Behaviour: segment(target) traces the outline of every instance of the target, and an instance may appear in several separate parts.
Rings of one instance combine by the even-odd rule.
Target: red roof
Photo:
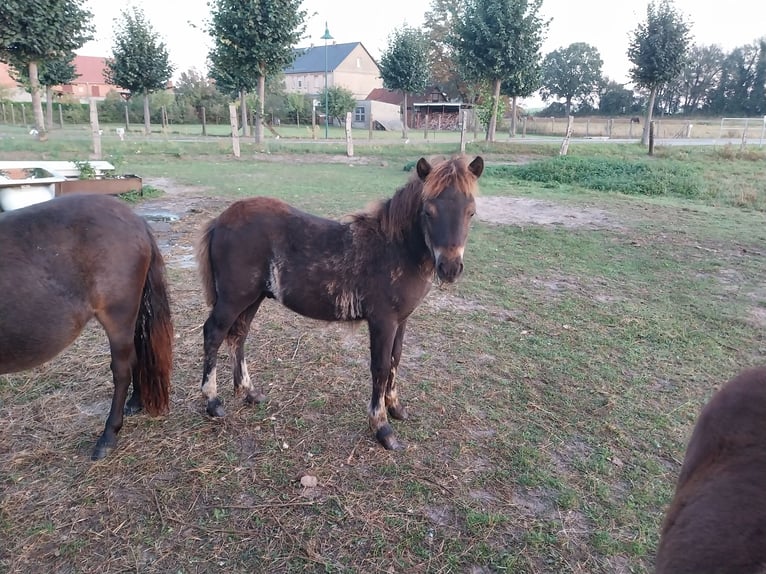
[[[385,88],[374,88],[368,95],[366,99],[382,102],[390,104],[399,105],[403,102],[403,93],[398,90],[392,90]]]

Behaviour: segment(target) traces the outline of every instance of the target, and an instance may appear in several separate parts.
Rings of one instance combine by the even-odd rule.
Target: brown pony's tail
[[[210,306],[216,305],[217,296],[210,258],[210,246],[216,223],[216,219],[212,219],[205,227],[197,243],[196,256],[199,271],[205,296],[206,303]]]
[[[164,260],[153,236],[149,231],[152,249],[151,262],[144,285],[134,336],[134,341],[137,359],[134,375],[144,409],[151,415],[155,416],[167,413],[169,409],[170,384],[172,365],[172,347],[174,334],[169,302]]]

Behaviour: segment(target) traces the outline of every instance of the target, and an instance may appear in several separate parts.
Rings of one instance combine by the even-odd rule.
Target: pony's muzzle
[[[436,259],[436,271],[438,279],[445,283],[453,283],[459,278],[463,271],[464,267],[462,253],[457,254],[452,257],[445,256],[443,253],[438,253]]]

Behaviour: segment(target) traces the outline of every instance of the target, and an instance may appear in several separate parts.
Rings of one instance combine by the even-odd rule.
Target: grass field
[[[659,148],[652,159],[638,145],[571,144],[568,158],[558,158],[558,144],[470,144],[467,153],[486,157],[478,215],[469,239],[465,274],[455,286],[434,289],[409,320],[400,373],[401,393],[412,419],[393,425],[408,450],[389,453],[377,445],[367,428],[365,411],[370,389],[366,330],[311,322],[267,302],[256,317],[248,346],[250,373],[267,388],[268,403],[248,408],[233,396],[223,355],[218,382],[228,415],[218,422],[206,418],[200,393],[202,326],[207,314],[190,251],[200,226],[237,197],[274,195],[320,215],[336,217],[388,196],[410,176],[402,168],[422,155],[454,153],[455,143],[359,146],[353,159],[343,157],[343,143],[319,145],[269,141],[267,153],[245,145],[240,161],[230,157],[226,144],[158,138],[104,142],[104,154],[124,173],[139,174],[154,196],[137,202],[136,209],[170,211],[179,217],[154,228],[168,263],[176,335],[171,414],[162,418],[132,417],[121,431],[119,448],[103,462],[91,463],[87,457],[103,426],[111,393],[108,347],[101,328],[93,324],[67,352],[37,369],[0,378],[0,572],[198,572],[651,573],[659,529],[697,413],[715,389],[742,368],[766,361],[766,151],[733,147]],[[89,154],[88,132],[39,144],[19,136],[0,138],[0,158],[84,159]],[[316,476],[317,486],[302,486],[303,476]]]

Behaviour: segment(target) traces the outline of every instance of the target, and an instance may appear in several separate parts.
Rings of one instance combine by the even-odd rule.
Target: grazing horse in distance
[[[663,524],[656,562],[656,574],[753,574],[766,572],[766,366],[743,371],[718,391],[703,409],[690,439],[674,495]]]
[[[129,415],[145,408],[150,415],[163,414],[168,410],[173,336],[163,258],[147,223],[120,199],[102,195],[67,195],[0,215],[0,353],[0,374],[30,369],[53,358],[73,343],[94,316],[105,330],[109,342],[114,388],[110,411],[103,431],[92,454],[94,460],[105,457],[117,444],[117,434],[123,425],[123,407]],[[132,381],[133,393],[126,407],[126,396]]]
[[[463,254],[475,206],[476,185],[485,164],[480,156],[469,163],[463,156],[431,164],[423,157],[417,162],[415,175],[389,199],[342,222],[309,215],[275,198],[256,197],[235,202],[206,225],[198,245],[197,256],[207,302],[212,308],[203,328],[204,348],[202,392],[207,401],[206,412],[215,418],[224,415],[216,384],[217,351],[225,339],[230,347],[235,391],[244,389],[246,402],[259,402],[264,396],[253,389],[244,355],[244,343],[254,316],[265,298],[272,298],[300,315],[323,321],[366,321],[369,326],[372,390],[368,413],[370,428],[380,443],[388,449],[401,448],[386,417],[405,419],[408,415],[398,396],[396,378],[407,320],[429,291],[435,275],[441,282],[453,283],[463,272]]]

